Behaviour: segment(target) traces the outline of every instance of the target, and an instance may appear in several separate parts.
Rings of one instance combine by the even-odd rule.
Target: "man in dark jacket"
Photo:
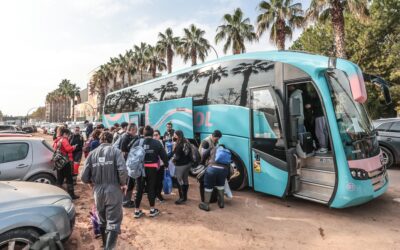
[[[78,126],[76,126],[73,134],[70,136],[69,141],[72,146],[76,146],[73,152],[73,158],[74,162],[73,169],[73,174],[74,180],[76,183],[76,178],[79,173],[79,168],[82,156],[82,152],[84,141],[84,140],[80,132],[80,127]]]
[[[171,143],[175,130],[174,132],[173,126],[171,122],[168,122],[166,125],[166,129],[167,127],[165,134],[164,132],[163,141],[164,143],[168,141],[170,141]]]
[[[125,160],[127,159],[130,149],[135,141],[139,138],[137,134],[137,127],[135,123],[130,123],[126,132],[122,137],[121,140],[121,148],[120,148],[123,154]],[[135,184],[135,179],[131,177],[128,177],[127,184],[128,188],[125,197],[124,196],[123,206],[127,208],[132,208],[134,207],[134,203],[132,200],[132,196]]]
[[[112,138],[112,134],[108,132],[103,132],[100,136],[101,145],[93,151],[89,155],[85,162],[85,166],[81,178],[83,182],[91,185],[94,190],[94,197],[99,217],[104,249],[115,249],[116,244],[123,216],[122,205],[123,194],[126,190],[127,169],[125,163],[125,161],[120,150],[111,146]]]
[[[87,119],[84,123],[86,127],[85,134],[86,132],[86,137],[87,141],[89,139],[91,134],[93,131],[93,125],[94,124],[90,123],[89,122]]]
[[[164,166],[168,166],[168,158],[166,152],[161,143],[157,140],[153,139],[153,135],[154,131],[152,127],[146,126],[144,129],[144,137],[136,141],[133,146],[134,147],[141,145],[145,151],[144,163],[145,177],[141,177],[137,178],[137,190],[135,202],[135,209],[134,218],[140,218],[144,213],[139,209],[145,185],[145,182],[148,188],[148,197],[150,205],[150,217],[154,217],[159,214],[159,210],[155,208],[156,189],[157,181],[157,171],[160,166],[159,161],[162,160],[164,164]]]

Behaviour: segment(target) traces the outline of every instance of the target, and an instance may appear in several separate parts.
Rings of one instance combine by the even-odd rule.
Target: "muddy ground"
[[[195,179],[191,179],[189,194],[189,200],[186,205],[177,206],[173,203],[177,198],[176,189],[172,195],[165,195],[166,203],[156,205],[161,211],[160,217],[152,218],[146,216],[139,219],[133,219],[133,209],[124,209],[124,217],[122,225],[122,232],[118,241],[118,249],[400,249],[400,203],[393,199],[400,198],[400,169],[388,171],[391,179],[389,190],[381,197],[361,206],[341,210],[331,209],[322,205],[290,197],[284,200],[249,190],[234,192],[234,198],[226,202],[225,209],[219,209],[216,204],[212,204],[212,211],[207,213],[198,209],[199,197],[198,185]],[[89,219],[89,212],[93,204],[91,189],[78,181],[76,192],[82,197],[75,202],[77,217],[74,233],[65,245],[66,249],[100,249],[101,244],[100,239],[95,239]],[[148,215],[149,209],[147,198],[145,195],[141,206]]]

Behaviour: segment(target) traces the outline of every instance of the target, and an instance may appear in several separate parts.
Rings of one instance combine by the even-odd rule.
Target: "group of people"
[[[100,229],[105,249],[111,249],[115,247],[122,220],[123,208],[134,208],[133,218],[141,218],[144,214],[140,207],[144,192],[146,192],[150,207],[149,216],[156,217],[160,212],[155,206],[157,199],[160,203],[165,201],[162,195],[164,173],[172,164],[175,168],[174,175],[178,189],[179,197],[175,202],[176,206],[185,204],[188,199],[189,181],[188,177],[190,169],[193,165],[193,148],[189,141],[181,130],[174,130],[172,123],[168,123],[165,133],[162,137],[160,131],[154,130],[151,126],[139,127],[134,123],[124,123],[113,125],[119,129],[103,130],[99,136],[99,146],[91,150],[86,158],[81,178],[82,182],[89,184],[93,187],[95,201],[101,225]],[[208,165],[204,177],[204,201],[199,204],[199,208],[206,211],[210,210],[209,206],[212,192],[215,187],[218,191],[218,204],[220,208],[224,208],[224,185],[229,173],[230,164],[223,164],[216,162],[217,146],[222,134],[217,129],[214,133],[201,142],[199,150],[202,157],[201,163]],[[142,148],[144,153],[142,173],[135,176],[131,175],[127,163],[133,155],[131,151],[139,147]],[[135,185],[136,193],[133,199]]]

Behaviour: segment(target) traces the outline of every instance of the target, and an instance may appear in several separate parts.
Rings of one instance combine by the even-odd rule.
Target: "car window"
[[[385,131],[389,129],[389,127],[393,124],[390,122],[386,122],[388,123],[384,123],[378,126],[377,129],[379,131]]]
[[[49,150],[53,152],[54,151],[52,147],[47,141],[43,140],[42,142],[45,147],[49,149]]]
[[[27,143],[2,143],[4,144],[0,144],[0,163],[4,163],[21,160],[25,159],[28,153],[29,149],[29,147]]]
[[[400,122],[395,122],[393,123],[392,124],[392,125],[389,130],[392,132],[400,132]]]

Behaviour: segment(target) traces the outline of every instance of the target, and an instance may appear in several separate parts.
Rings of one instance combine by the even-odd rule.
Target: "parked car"
[[[61,240],[66,241],[72,233],[75,222],[76,213],[75,208],[69,195],[63,190],[55,186],[46,185],[38,183],[33,183],[13,181],[9,182],[4,181],[0,181],[0,249],[30,249],[31,245],[42,235],[52,232],[59,233]]]
[[[400,163],[400,119],[391,119],[390,121],[384,122],[377,126],[376,129],[378,133],[378,141],[382,151],[384,160],[387,168],[392,167]]]
[[[0,137],[32,137],[32,135],[30,134],[24,133],[20,133],[14,132],[16,133],[10,132],[0,132]]]
[[[0,125],[0,131],[14,131],[12,132],[18,131],[16,127],[17,126],[9,125]]]
[[[33,126],[29,125],[25,125],[24,127],[23,125],[22,131],[29,133],[34,133],[35,129],[34,130]]]
[[[9,180],[18,180],[38,182],[49,184],[56,184],[56,172],[51,161],[53,150],[51,146],[42,138],[30,137],[0,137],[0,181]]]

